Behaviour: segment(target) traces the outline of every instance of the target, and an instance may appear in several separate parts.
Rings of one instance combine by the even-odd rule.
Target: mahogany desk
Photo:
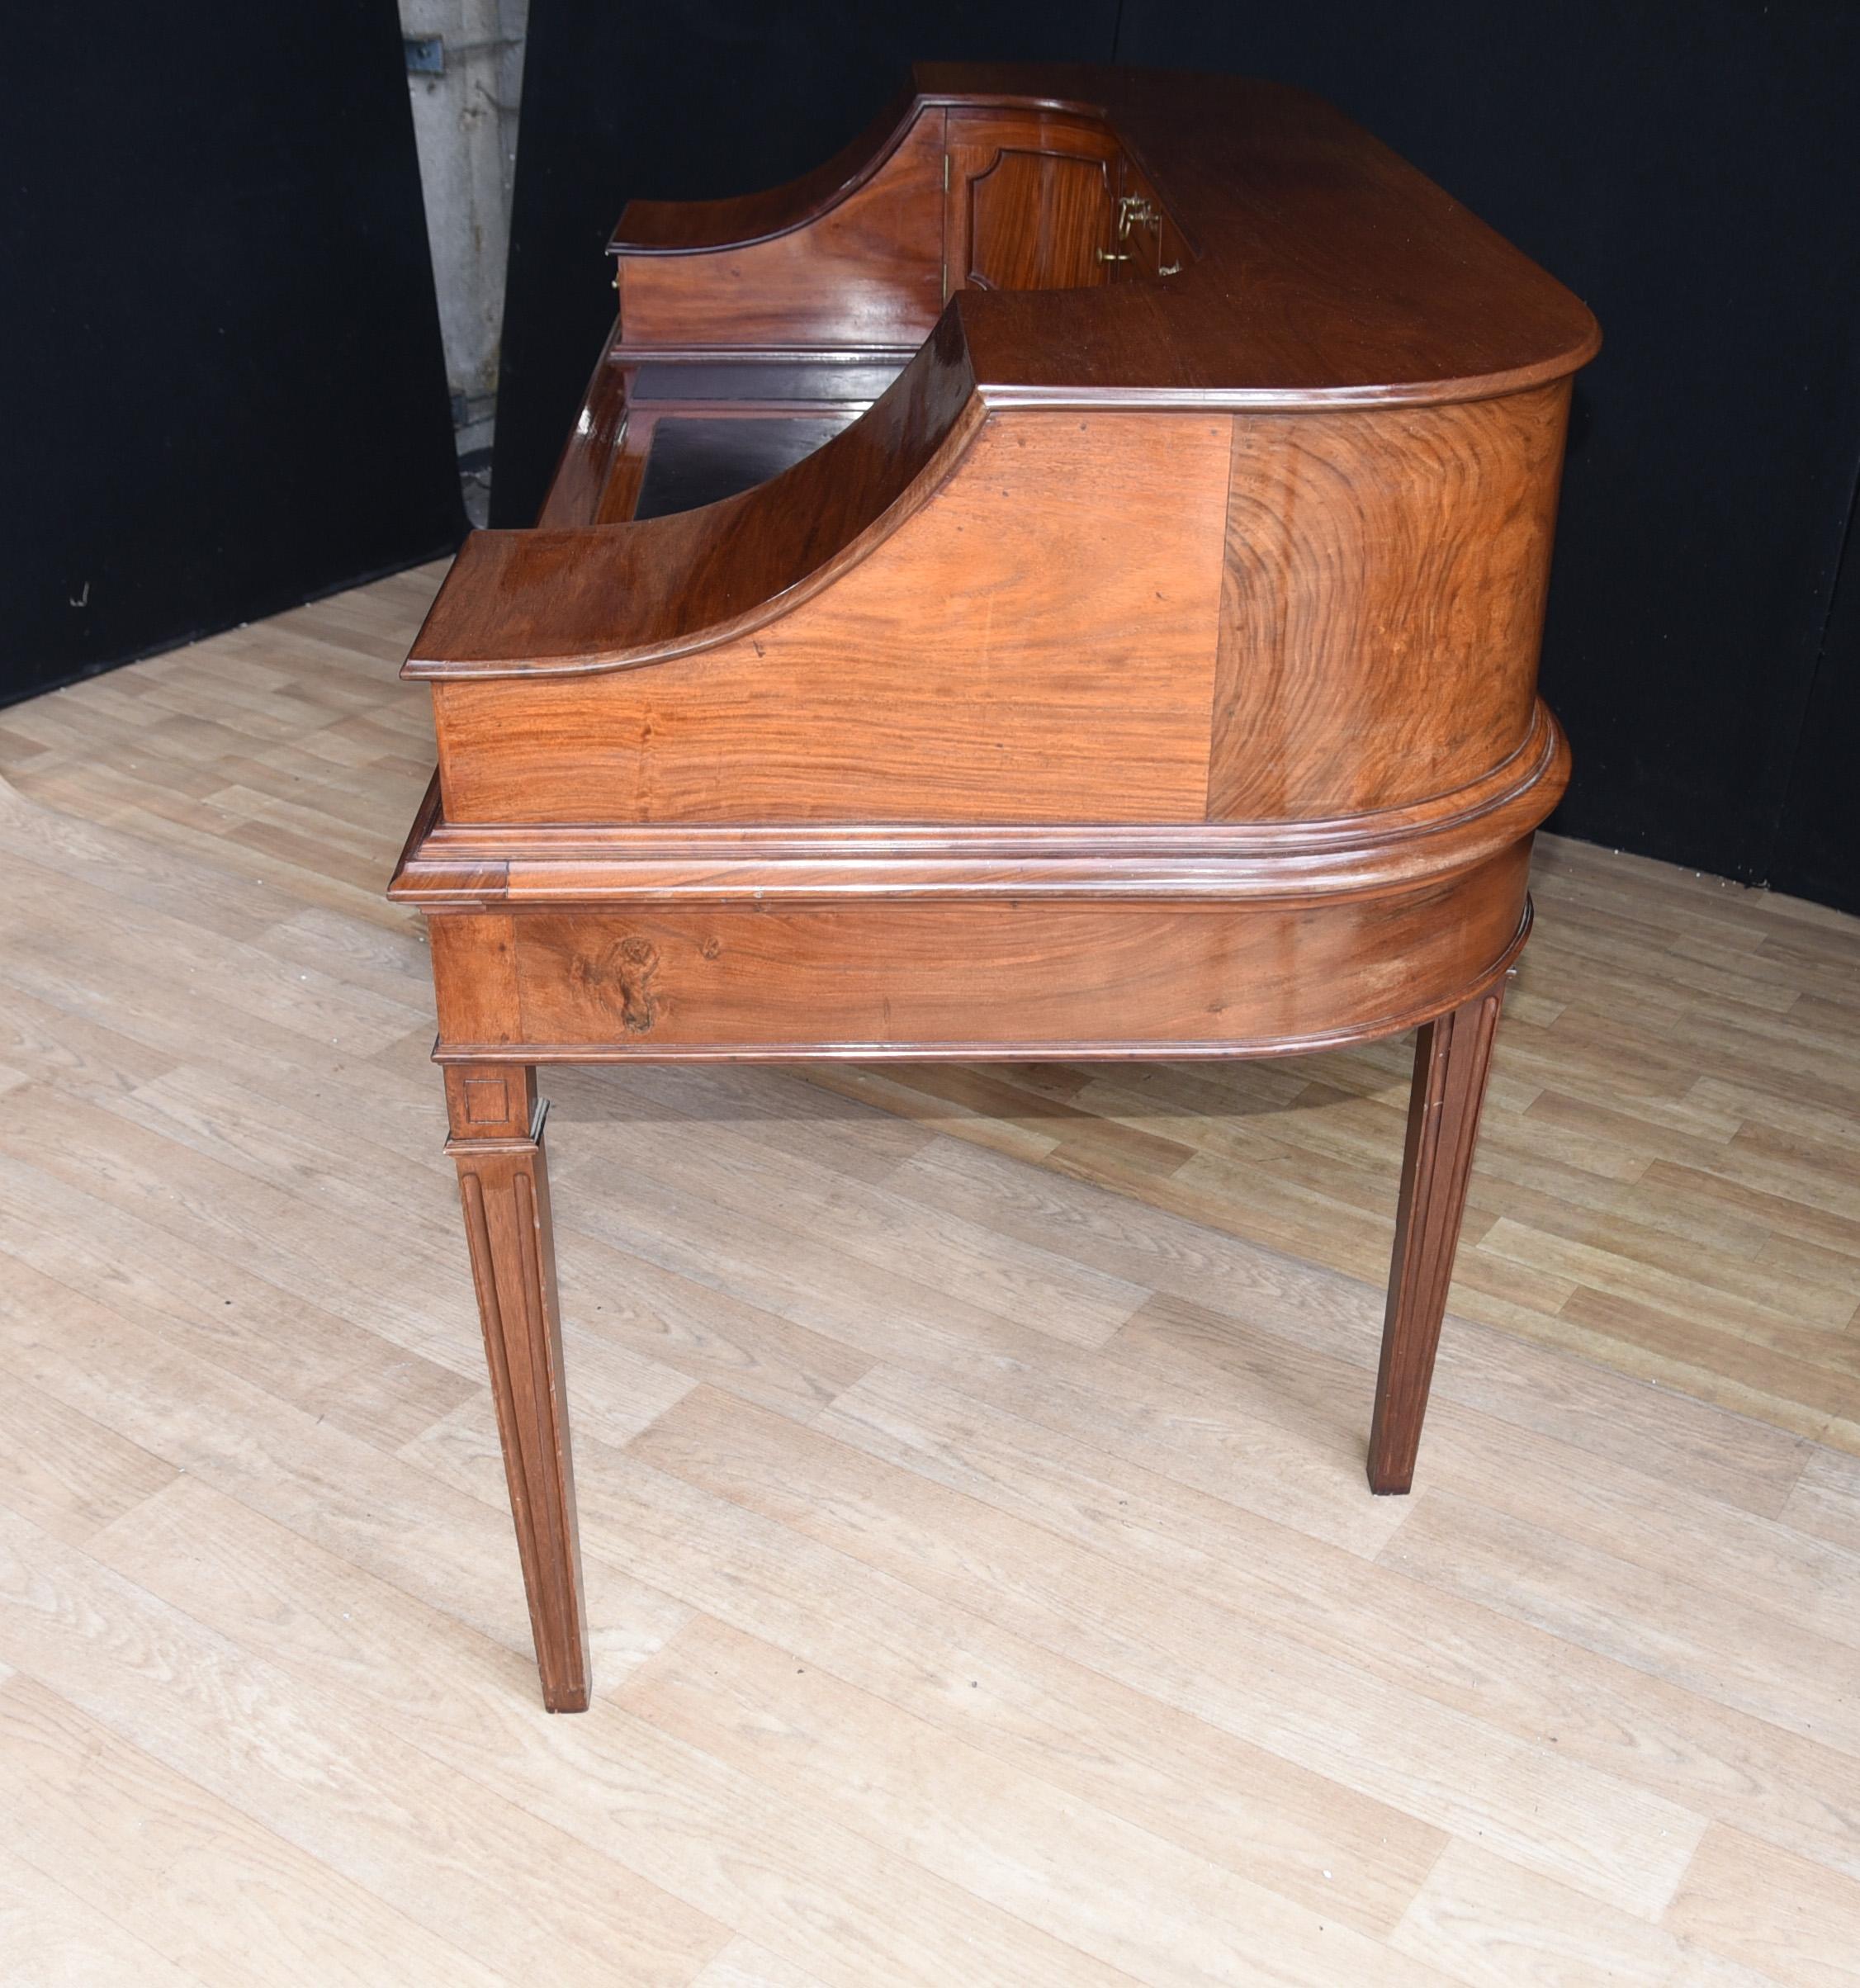
[[[1259,82],[1139,72],[933,68],[849,151],[789,187],[731,201],[629,206],[614,241],[619,310],[536,529],[476,532],[463,548],[405,668],[432,686],[440,765],[391,887],[428,916],[451,1131],[546,1703],[584,1707],[589,1678],[537,1066],[637,1059],[1218,1058],[1285,1054],[1420,1029],[1368,1474],[1379,1493],[1410,1485],[1503,984],[1527,933],[1530,840],[1567,782],[1567,748],[1535,684],[1569,384],[1598,341],[1583,305],[1408,165],[1318,99]]]

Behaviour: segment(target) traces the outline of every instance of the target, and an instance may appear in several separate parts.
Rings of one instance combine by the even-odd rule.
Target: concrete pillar
[[[409,46],[409,82],[449,382],[470,508],[492,438],[528,0],[399,0],[403,32]]]

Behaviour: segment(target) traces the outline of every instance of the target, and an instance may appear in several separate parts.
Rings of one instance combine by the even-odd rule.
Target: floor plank
[[[429,568],[63,690],[0,714],[0,1976],[33,1982],[638,1982],[650,1988],[1357,1981],[1788,1988],[1860,1977],[1860,920],[1549,837],[1536,852],[1537,932],[1508,1001],[1415,1498],[1371,1500],[1360,1476],[1408,1072],[1399,1041],[1274,1064],[559,1072],[547,1081],[599,1696],[584,1718],[541,1712],[434,1078],[424,935],[381,890],[432,764],[427,699],[394,668],[440,575]]]

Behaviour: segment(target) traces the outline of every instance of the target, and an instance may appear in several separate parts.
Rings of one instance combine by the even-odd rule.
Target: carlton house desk
[[[390,888],[428,918],[451,1136],[546,1704],[583,1708],[589,1683],[537,1066],[651,1059],[1055,1059],[1282,1056],[1417,1029],[1416,1066],[1367,1469],[1374,1492],[1409,1488],[1504,984],[1528,931],[1531,840],[1568,779],[1567,747],[1535,684],[1571,377],[1598,344],[1585,306],[1442,192],[1320,100],[1260,82],[1128,70],[931,68],[846,152],[786,187],[717,203],[630,205],[613,239],[618,311],[535,528],[476,532],[465,545],[404,670],[431,684],[439,766]]]

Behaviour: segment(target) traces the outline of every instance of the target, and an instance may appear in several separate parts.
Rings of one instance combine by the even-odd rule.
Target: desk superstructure
[[[584,1706],[589,1683],[536,1066],[648,1059],[1219,1058],[1280,1054],[1420,1030],[1368,1470],[1375,1491],[1410,1484],[1503,988],[1527,931],[1530,839],[1567,781],[1567,748],[1535,684],[1570,380],[1598,343],[1584,306],[1421,175],[1318,99],[1244,80],[1124,70],[930,68],[848,152],[790,187],[732,201],[630,206],[613,239],[619,311],[536,528],[471,536],[405,667],[432,685],[440,765],[391,887],[428,917],[447,1100],[546,1702]]]

